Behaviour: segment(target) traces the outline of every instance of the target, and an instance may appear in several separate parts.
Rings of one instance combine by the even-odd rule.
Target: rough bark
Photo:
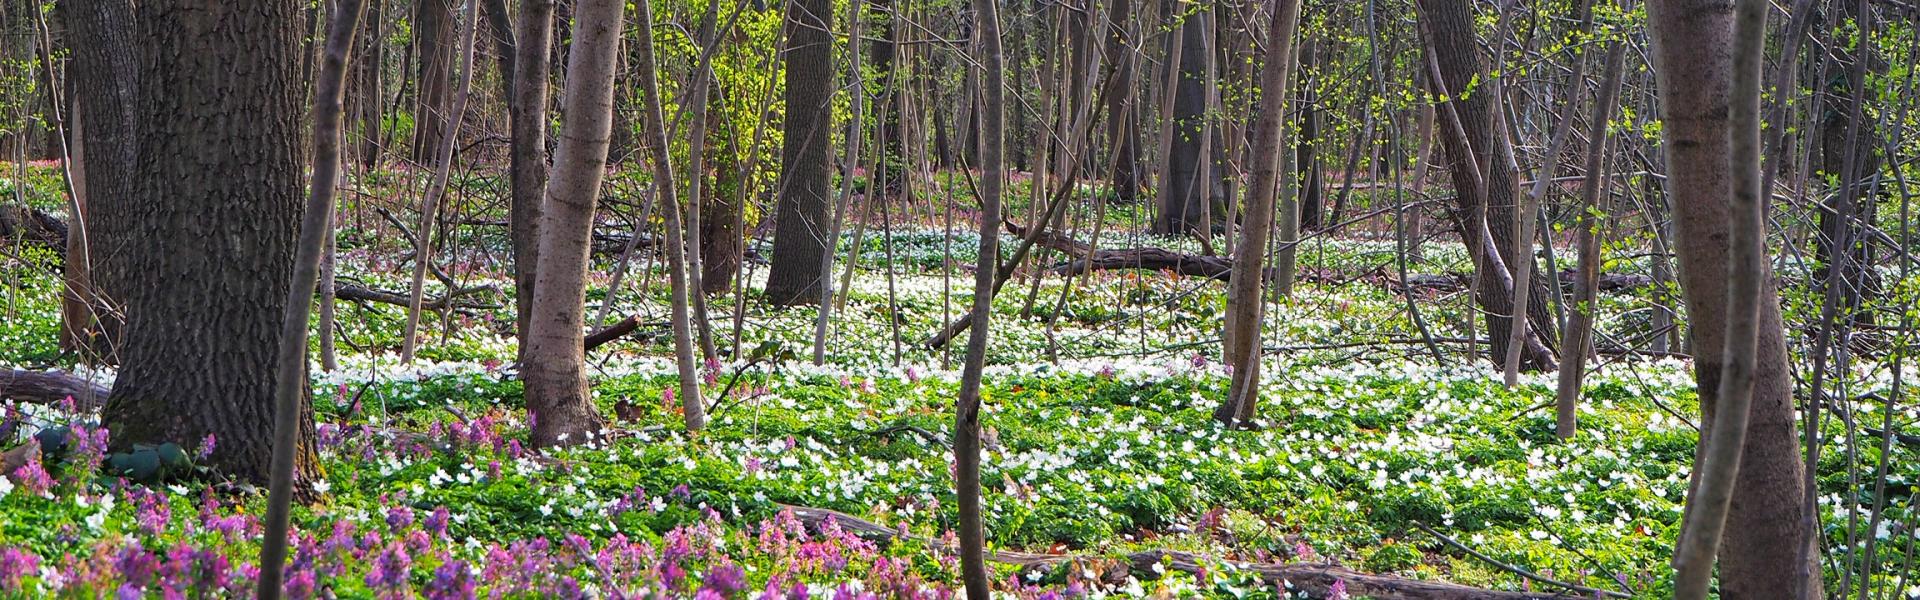
[[[1186,15],[1179,30],[1179,74],[1173,91],[1172,137],[1160,192],[1160,205],[1153,224],[1153,232],[1165,234],[1178,234],[1193,231],[1210,234],[1212,223],[1226,216],[1223,170],[1213,157],[1215,130],[1209,113],[1216,103],[1209,93],[1215,68],[1211,48],[1210,11],[1202,10]]]
[[[611,139],[614,70],[624,0],[581,0],[576,6],[564,107],[567,120],[560,132],[554,171],[546,186],[534,302],[522,370],[528,409],[534,422],[530,440],[538,447],[587,442],[605,423],[595,409],[585,370],[583,331],[586,277],[595,209]]]
[[[75,130],[76,147],[87,148],[86,167],[75,183],[87,190],[87,223],[95,315],[105,341],[106,357],[113,360],[126,317],[119,303],[139,272],[131,266],[135,249],[126,243],[141,225],[133,216],[135,165],[138,154],[136,104],[139,85],[139,47],[135,41],[134,7],[130,0],[60,0],[59,12],[66,30],[71,61],[69,77],[77,114],[84,114],[85,126]]]
[[[1109,10],[1106,31],[1105,52],[1112,70],[1106,84],[1110,88],[1104,94],[1108,106],[1106,112],[1108,120],[1107,137],[1115,156],[1110,173],[1109,180],[1114,198],[1121,202],[1130,203],[1136,201],[1139,193],[1139,153],[1140,141],[1137,112],[1135,108],[1135,53],[1131,45],[1134,37],[1131,28],[1133,0],[1113,0]],[[942,167],[947,162],[943,152]]]
[[[278,324],[285,308],[292,274],[294,236],[300,204],[303,135],[299,125],[301,86],[294,80],[300,47],[296,2],[283,0],[208,5],[178,0],[142,0],[137,9],[140,24],[139,133],[134,193],[126,217],[143,226],[124,235],[128,269],[138,274],[138,284],[126,288],[127,320],[120,372],[103,416],[117,451],[143,443],[198,444],[210,435],[218,441],[206,463],[235,479],[263,484],[269,473],[273,425],[274,358],[281,339]],[[296,456],[295,471],[302,480],[316,465],[310,435],[305,435]]]
[[[1476,267],[1476,302],[1484,313],[1496,363],[1503,363],[1511,329],[1512,299],[1501,280],[1512,277],[1512,271],[1497,273],[1492,265],[1516,262],[1487,254],[1515,246],[1513,230],[1517,181],[1505,175],[1515,171],[1507,137],[1497,133],[1479,39],[1475,33],[1472,3],[1447,0],[1419,0],[1420,17],[1430,36],[1430,51],[1440,75],[1426,80],[1450,100],[1439,109],[1457,117],[1457,127],[1440,127],[1440,137],[1456,192],[1456,205],[1448,212]],[[1537,273],[1529,279],[1533,288],[1526,311],[1538,344],[1528,344],[1529,354],[1522,357],[1524,370],[1539,370],[1555,364],[1550,352],[1557,327],[1544,300],[1549,297],[1546,279]],[[1474,175],[1477,160],[1492,164],[1482,178]],[[1492,238],[1493,245],[1475,243],[1484,233]],[[1475,198],[1485,198],[1485,206],[1477,205]]]
[[[799,0],[788,5],[786,23],[787,43],[783,52],[785,63],[785,116],[779,196],[775,213],[776,225],[771,266],[765,291],[768,301],[779,306],[801,305],[817,301],[831,274],[823,269],[824,255],[832,250],[827,245],[831,216],[830,170],[833,73],[832,3],[827,0]]]
[[[1754,306],[1756,329],[1752,347],[1752,394],[1744,443],[1740,447],[1723,542],[1719,546],[1720,597],[1729,600],[1779,598],[1796,588],[1808,539],[1804,524],[1803,481],[1787,352],[1778,298],[1767,263],[1760,260],[1756,293],[1737,305],[1730,297],[1734,179],[1730,117],[1733,101],[1731,81],[1735,43],[1733,3],[1726,0],[1659,0],[1648,4],[1660,98],[1660,109],[1669,174],[1668,191],[1673,208],[1683,296],[1695,326],[1690,330],[1705,431],[1713,432],[1722,414],[1722,377],[1732,359],[1725,326],[1735,306]],[[1821,598],[1817,581],[1803,598]],[[1741,218],[1760,218],[1757,211]]]
[[[456,59],[454,9],[453,0],[416,0],[413,25],[415,54],[417,58],[417,84],[411,156],[419,164],[432,164],[437,150],[442,146],[451,116],[453,63]]]

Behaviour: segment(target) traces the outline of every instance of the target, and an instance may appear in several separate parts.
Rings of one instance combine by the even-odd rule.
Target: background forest
[[[1920,8],[1904,0],[1034,0],[248,0],[0,0],[0,598],[1236,598],[1527,598],[1920,599],[1920,407],[1909,394],[1920,290],[1912,217]]]

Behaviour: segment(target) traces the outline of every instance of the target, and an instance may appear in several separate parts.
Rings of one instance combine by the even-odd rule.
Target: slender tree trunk
[[[401,363],[410,363],[418,346],[417,335],[427,272],[432,268],[432,236],[442,200],[446,192],[456,148],[459,128],[470,97],[475,64],[477,21],[477,4],[469,3],[461,23],[461,80],[458,96],[453,106],[453,113],[440,121],[447,130],[433,139],[440,143],[433,157],[434,172],[421,204],[415,240],[409,307],[402,337]],[[441,0],[423,0],[423,4],[433,4]]]
[[[641,99],[646,120],[645,143],[652,159],[654,180],[660,205],[664,208],[669,274],[672,298],[672,327],[681,401],[684,407],[684,422],[688,431],[697,431],[705,426],[706,419],[695,355],[695,343],[690,316],[694,283],[688,276],[686,227],[682,223],[683,206],[676,191],[666,124],[661,107],[661,98],[656,76],[650,0],[637,0],[636,5],[643,34],[636,37],[636,54],[639,72]]]
[[[1005,113],[1005,71],[997,2],[993,0],[972,0],[979,55],[984,67],[978,75],[982,80],[981,157],[979,243],[978,256],[985,257],[976,272],[971,316],[972,324],[957,401],[954,446],[963,583],[969,600],[988,600],[989,590],[981,500],[980,461],[981,432],[980,389],[987,347],[992,297],[996,288],[997,269],[991,268],[993,257],[998,256],[998,233],[1006,175],[1003,146]]]
[[[779,191],[771,267],[765,292],[769,302],[782,307],[817,302],[832,273],[822,270],[826,254],[835,251],[827,245],[832,215],[830,156],[832,147],[831,110],[834,68],[832,62],[832,3],[827,0],[800,0],[788,4],[786,22],[785,118]]]
[[[1758,80],[1760,35],[1766,8],[1755,0],[1741,0],[1740,33],[1735,32],[1735,14],[1723,0],[1656,0],[1648,3],[1671,199],[1674,208],[1683,296],[1696,326],[1691,329],[1703,422],[1702,448],[1675,563],[1682,573],[1675,597],[1703,597],[1718,554],[1721,598],[1729,600],[1780,598],[1797,586],[1808,539],[1803,520],[1802,481],[1790,371],[1779,305],[1763,250],[1764,206],[1758,182]],[[1815,580],[1801,599],[1823,598]]]
[[[207,464],[227,476],[259,484],[268,481],[275,425],[274,389],[284,378],[273,373],[292,274],[294,235],[298,221],[303,136],[297,126],[301,85],[294,80],[300,50],[297,3],[285,0],[217,4],[161,0],[142,0],[138,7],[142,70],[139,74],[137,172],[126,218],[144,225],[121,239],[135,284],[126,287],[127,318],[121,368],[102,416],[116,451],[164,441],[192,445],[215,439]],[[304,480],[317,466],[310,435],[303,435],[295,454],[295,481]],[[311,434],[311,417],[302,417],[302,433]]]
[[[1585,163],[1578,231],[1579,257],[1574,304],[1577,310],[1571,318],[1563,343],[1556,397],[1556,433],[1563,441],[1574,436],[1577,423],[1577,401],[1580,395],[1585,372],[1586,361],[1592,349],[1601,256],[1602,237],[1599,230],[1606,225],[1595,217],[1612,212],[1602,207],[1601,184],[1612,179],[1604,174],[1610,133],[1609,122],[1616,109],[1625,53],[1625,45],[1614,41],[1606,54],[1603,78],[1594,109],[1588,153]],[[1551,179],[1551,172],[1538,174],[1541,179]],[[1532,220],[1530,214],[1522,220]]]
[[[1255,136],[1252,171],[1229,292],[1226,338],[1232,341],[1225,354],[1233,369],[1228,399],[1215,411],[1214,418],[1228,425],[1247,425],[1255,418],[1260,378],[1261,332],[1265,263],[1264,256],[1273,222],[1276,190],[1280,184],[1283,125],[1286,119],[1294,36],[1300,12],[1300,0],[1275,0],[1268,42],[1269,51],[1261,77],[1262,96]]]
[[[534,302],[522,372],[532,426],[531,441],[541,447],[582,443],[597,435],[605,423],[595,410],[585,370],[584,341],[584,311],[586,280],[594,218],[611,139],[615,63],[625,2],[621,0],[578,0],[564,94],[567,119],[560,133],[554,171],[546,186]]]
[[[309,316],[320,267],[332,232],[332,219],[340,165],[340,139],[346,71],[354,34],[366,0],[343,0],[334,7],[335,14],[326,35],[320,70],[314,87],[313,128],[313,170],[309,195],[300,221],[299,238],[294,249],[292,281],[288,289],[275,360],[273,440],[268,500],[256,597],[271,600],[281,594],[288,535],[290,506],[295,490],[297,448],[302,447],[301,432],[314,428],[304,403],[307,385]]]

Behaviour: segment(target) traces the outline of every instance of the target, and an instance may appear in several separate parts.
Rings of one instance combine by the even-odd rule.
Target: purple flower
[[[723,563],[710,568],[703,576],[702,591],[712,591],[721,598],[730,598],[746,587],[745,574],[743,568],[730,563]]]
[[[306,600],[314,597],[316,586],[316,575],[313,571],[304,569],[297,569],[288,574],[284,586],[284,596],[293,600]]]
[[[12,473],[11,480],[21,489],[29,495],[43,495],[53,488],[56,482],[44,468],[38,456],[30,456],[27,462]]]
[[[12,547],[0,548],[0,591],[16,592],[20,591],[21,579],[37,573],[40,563],[40,557],[30,552]]]
[[[214,433],[208,433],[203,438],[197,451],[197,458],[203,460],[211,456],[215,449],[217,444],[217,439]]]
[[[384,549],[375,561],[372,568],[366,576],[364,582],[369,588],[399,588],[407,582],[411,558],[400,544],[393,544]]]
[[[394,530],[402,529],[412,525],[414,518],[413,512],[409,507],[401,506],[389,510],[386,517],[386,523]]]
[[[473,598],[475,594],[475,586],[470,569],[465,562],[457,560],[448,560],[434,571],[434,579],[428,585],[425,596],[430,600],[460,600]]]
[[[1337,579],[1329,588],[1327,596],[1328,600],[1348,600],[1351,598],[1347,590],[1347,587],[1343,579]]]
[[[450,511],[444,506],[439,506],[423,521],[423,526],[435,536],[445,536],[450,518]]]
[[[137,589],[146,586],[160,570],[160,562],[157,556],[137,546],[130,546],[120,551],[113,561],[113,566],[121,581]]]

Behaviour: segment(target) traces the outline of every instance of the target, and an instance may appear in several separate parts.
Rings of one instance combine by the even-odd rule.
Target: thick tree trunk
[[[1201,10],[1187,15],[1179,30],[1179,74],[1173,91],[1172,138],[1160,192],[1160,206],[1152,228],[1156,233],[1175,234],[1197,231],[1209,235],[1214,221],[1223,220],[1226,214],[1222,167],[1212,158],[1219,153],[1214,140],[1218,137],[1210,114],[1215,105],[1210,83],[1215,73],[1211,39],[1210,11]]]
[[[1457,127],[1440,127],[1440,136],[1457,194],[1456,206],[1449,213],[1475,265],[1477,281],[1475,300],[1486,315],[1486,323],[1496,364],[1503,364],[1511,328],[1512,299],[1502,279],[1511,279],[1516,260],[1532,260],[1532,257],[1488,256],[1489,251],[1515,247],[1514,218],[1517,180],[1507,175],[1515,171],[1507,137],[1499,131],[1488,93],[1467,93],[1476,85],[1481,86],[1474,92],[1484,92],[1488,75],[1483,68],[1471,3],[1446,0],[1419,0],[1420,16],[1430,35],[1431,53],[1440,75],[1428,78],[1428,83],[1448,92],[1451,102],[1439,109],[1457,117]],[[1550,352],[1557,327],[1544,300],[1549,297],[1546,278],[1537,272],[1529,280],[1534,289],[1526,309],[1537,344],[1525,344],[1529,350],[1522,360],[1523,369],[1538,370],[1556,365]],[[1475,177],[1476,160],[1492,164],[1481,177]],[[1506,265],[1507,273],[1495,273],[1494,264]],[[1491,236],[1492,245],[1475,242]],[[1485,198],[1485,206],[1476,205],[1476,198]]]
[[[1134,37],[1131,23],[1134,0],[1113,0],[1109,10],[1106,28],[1105,53],[1112,70],[1106,82],[1109,89],[1105,92],[1108,142],[1115,156],[1109,177],[1114,199],[1126,203],[1136,202],[1139,192],[1139,148],[1140,144],[1135,89],[1138,84],[1135,80],[1135,52],[1131,46]]]
[[[786,110],[782,149],[782,171],[771,266],[765,292],[771,304],[786,306],[817,302],[831,274],[823,269],[825,254],[834,250],[827,247],[832,208],[830,159],[833,137],[831,130],[833,80],[832,49],[836,42],[828,31],[832,24],[832,3],[826,0],[799,0],[789,5],[786,21],[787,43],[784,53],[786,87],[784,93]]]
[[[707,118],[710,122],[708,147],[713,165],[714,181],[705,191],[706,198],[699,203],[702,213],[699,223],[701,229],[700,242],[702,292],[711,295],[723,294],[730,289],[741,265],[744,249],[744,201],[742,186],[747,185],[739,172],[737,138],[727,117],[723,100],[724,90],[716,90],[709,99]]]
[[[511,201],[509,212],[511,246],[515,271],[516,334],[519,338],[519,359],[524,363],[536,284],[536,269],[540,241],[538,231],[548,168],[546,161],[550,66],[550,47],[553,36],[555,6],[553,0],[523,0],[517,26],[514,77],[509,109],[511,139],[510,156]]]
[[[1697,325],[1691,328],[1697,382],[1706,431],[1713,431],[1721,412],[1723,373],[1734,358],[1751,358],[1751,402],[1722,543],[1719,547],[1720,597],[1729,600],[1788,598],[1803,571],[1803,553],[1810,542],[1804,523],[1803,478],[1796,426],[1793,387],[1778,298],[1766,260],[1757,261],[1757,274],[1738,274],[1731,269],[1734,178],[1729,116],[1733,109],[1730,78],[1735,42],[1733,13],[1728,2],[1711,0],[1663,0],[1649,3],[1665,147],[1670,168],[1668,190],[1674,213],[1682,289],[1689,315]],[[1729,355],[1727,323],[1738,303],[1729,296],[1732,277],[1757,277],[1756,294],[1748,300],[1757,312],[1751,354]],[[1821,598],[1817,578],[1802,598]]]
[[[299,127],[301,86],[294,80],[300,46],[296,2],[281,0],[206,5],[197,2],[143,0],[139,3],[141,60],[137,178],[126,218],[144,225],[123,235],[127,265],[138,281],[126,288],[127,320],[120,372],[103,416],[117,450],[144,443],[176,442],[188,447],[215,439],[209,464],[232,478],[259,483],[267,480],[272,450],[274,358],[282,337],[278,329],[292,275],[294,237],[300,203],[303,135]],[[302,436],[295,469],[302,480],[316,466],[310,435]],[[301,419],[306,433],[311,434],[311,416]]]
[[[621,0],[582,0],[578,3],[569,59],[565,109],[568,119],[560,132],[554,172],[547,185],[540,240],[538,276],[523,368],[527,407],[534,422],[531,440],[538,447],[584,443],[605,424],[595,409],[585,371],[583,306],[594,211],[604,175],[612,125],[614,67],[625,2]]]
[[[448,126],[449,119],[458,117],[450,114],[452,101],[452,64],[455,60],[453,39],[455,32],[453,0],[416,0],[414,16],[414,50],[417,57],[417,90],[413,128],[412,158],[416,163],[432,165]]]

